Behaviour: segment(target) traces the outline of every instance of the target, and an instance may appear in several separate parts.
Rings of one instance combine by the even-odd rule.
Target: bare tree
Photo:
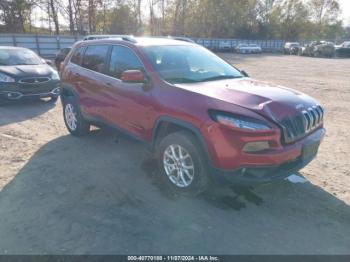
[[[51,12],[49,13],[53,16],[52,17],[55,27],[55,34],[58,35],[60,34],[60,25],[58,19],[58,13],[57,6],[55,2],[55,0],[49,0],[49,2],[48,4]]]
[[[340,12],[340,8],[338,0],[310,0],[309,3],[310,11],[312,19],[318,24],[320,25],[325,22],[326,23],[333,22],[337,19]]]

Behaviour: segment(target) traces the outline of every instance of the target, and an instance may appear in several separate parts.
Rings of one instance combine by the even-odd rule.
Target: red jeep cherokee
[[[249,78],[245,72],[238,70],[208,50],[196,44],[167,39],[125,37],[121,38],[85,41],[76,44],[62,65],[61,77],[62,81],[61,95],[65,123],[70,133],[79,136],[87,134],[91,125],[108,125],[144,142],[155,152],[159,166],[160,179],[171,188],[179,192],[195,194],[204,191],[210,182],[210,177],[222,177],[240,183],[262,183],[282,179],[304,167],[315,157],[320,143],[325,133],[323,126],[323,109],[314,99],[300,92],[280,86],[272,85]]]

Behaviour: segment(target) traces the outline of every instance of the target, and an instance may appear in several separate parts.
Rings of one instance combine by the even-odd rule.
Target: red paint
[[[322,123],[318,128],[292,143],[284,144],[282,140],[282,132],[277,122],[287,116],[292,117],[301,112],[296,107],[300,104],[306,107],[312,106],[318,103],[312,98],[295,90],[247,78],[214,81],[192,84],[169,84],[160,78],[140,49],[144,45],[157,45],[157,40],[139,40],[135,43],[113,39],[91,41],[92,43],[116,45],[120,44],[131,48],[142,62],[151,84],[135,83],[129,82],[140,82],[146,77],[142,72],[131,70],[123,74],[121,78],[123,81],[73,65],[69,61],[71,54],[67,56],[62,67],[62,87],[70,86],[77,92],[82,111],[86,115],[97,117],[124,130],[145,141],[151,142],[155,125],[160,116],[168,116],[189,123],[199,130],[206,144],[211,162],[214,167],[222,169],[233,169],[244,166],[263,166],[280,164],[300,156],[303,145],[311,140],[322,140],[325,132]],[[227,127],[211,119],[208,113],[208,109],[213,109],[253,118],[266,122],[273,128],[267,131],[253,131]],[[251,154],[241,152],[244,144],[250,141],[269,141],[271,148],[267,152]],[[189,43],[168,40],[162,40],[162,45],[166,41],[170,44],[185,45]],[[87,42],[79,42],[73,49],[74,50]]]

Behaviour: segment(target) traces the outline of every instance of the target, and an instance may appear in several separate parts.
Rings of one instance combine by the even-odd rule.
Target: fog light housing
[[[267,141],[257,141],[255,142],[249,142],[244,145],[243,150],[245,152],[250,153],[254,153],[269,149],[270,147],[269,142]]]

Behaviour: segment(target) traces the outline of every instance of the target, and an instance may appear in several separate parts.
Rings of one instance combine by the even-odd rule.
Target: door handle
[[[73,74],[78,77],[80,77],[80,74],[78,73]]]
[[[104,83],[109,87],[112,87],[112,83],[108,82]]]

